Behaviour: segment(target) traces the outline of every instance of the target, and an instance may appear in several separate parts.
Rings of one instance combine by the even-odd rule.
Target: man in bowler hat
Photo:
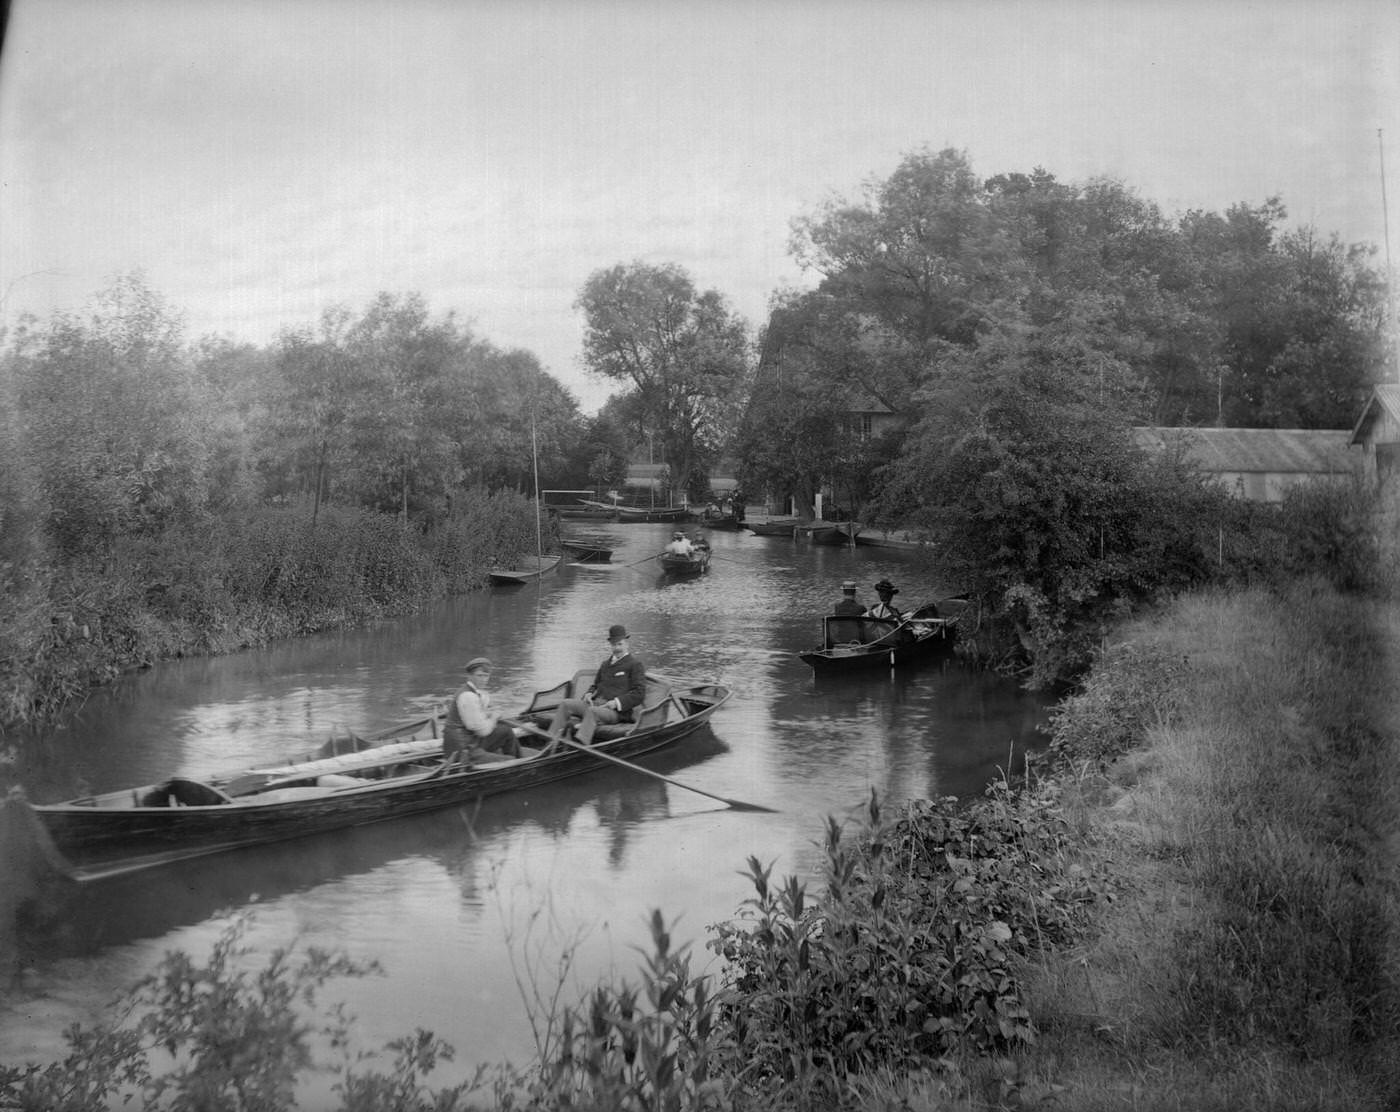
[[[610,656],[600,665],[592,684],[581,699],[564,699],[555,711],[549,727],[549,734],[559,738],[573,719],[579,719],[574,738],[583,744],[591,744],[597,725],[609,725],[631,720],[633,710],[642,703],[645,695],[646,669],[642,661],[631,654],[629,633],[622,624],[613,624],[607,632]]]

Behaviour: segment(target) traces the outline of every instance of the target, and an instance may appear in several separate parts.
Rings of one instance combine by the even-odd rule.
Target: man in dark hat
[[[514,729],[500,721],[491,707],[491,699],[487,692],[492,668],[490,660],[484,657],[476,657],[466,664],[466,682],[448,706],[443,729],[443,749],[450,763],[458,762],[469,765],[481,759],[501,759],[518,757],[522,754]]]
[[[875,589],[880,600],[865,612],[865,616],[898,620],[902,618],[902,614],[893,604],[893,596],[899,592],[890,580],[886,578],[875,584]]]
[[[866,612],[863,605],[856,597],[857,584],[853,581],[847,580],[842,585],[842,598],[836,603],[832,615],[860,617]]]
[[[564,699],[556,710],[549,726],[549,733],[560,738],[573,718],[580,719],[575,731],[576,739],[585,744],[591,744],[597,725],[609,725],[631,720],[633,710],[642,703],[645,695],[646,671],[644,663],[630,653],[630,637],[624,625],[613,624],[606,635],[611,654],[599,667],[592,685],[580,699]]]

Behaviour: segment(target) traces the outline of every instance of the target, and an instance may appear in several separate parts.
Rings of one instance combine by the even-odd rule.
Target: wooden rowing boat
[[[619,505],[617,511],[619,523],[640,523],[673,522],[691,520],[694,516],[689,510],[683,507],[634,507]]]
[[[560,540],[560,546],[566,554],[576,561],[586,563],[607,563],[611,561],[613,549],[600,541],[591,541],[580,538],[572,539],[565,538]]]
[[[760,536],[781,536],[790,538],[796,535],[798,524],[796,517],[787,519],[773,519],[763,522],[745,522],[743,527]]]
[[[863,527],[859,522],[825,522],[813,522],[804,528],[813,544],[834,546],[855,544],[857,538]]]
[[[666,576],[677,578],[692,578],[701,575],[708,569],[711,559],[711,550],[707,544],[696,544],[690,556],[677,553],[663,552],[658,559],[661,569]]]
[[[799,655],[799,659],[810,666],[820,675],[873,667],[894,667],[924,658],[952,653],[956,643],[957,618],[940,616],[937,606],[928,605],[899,620],[865,617],[829,616],[823,619],[823,643]]]
[[[174,776],[160,783],[31,807],[47,836],[80,877],[123,872],[251,845],[270,843],[459,805],[489,796],[521,791],[598,769],[610,758],[625,760],[669,746],[700,728],[730,698],[730,689],[716,684],[675,684],[649,675],[645,699],[631,722],[599,728],[592,747],[524,748],[521,758],[482,759],[473,766],[449,765],[443,755],[439,716],[376,737],[377,743],[356,752],[196,779]],[[585,691],[597,673],[591,668],[550,689],[536,693],[520,716],[526,740],[548,721],[562,699]]]
[[[488,571],[491,583],[495,585],[518,585],[537,580],[555,570],[561,561],[561,556],[557,554],[543,556],[521,557],[519,565],[509,568],[491,567]]]

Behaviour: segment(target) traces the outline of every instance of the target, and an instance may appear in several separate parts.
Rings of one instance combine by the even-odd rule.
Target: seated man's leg
[[[591,744],[597,725],[615,724],[621,720],[620,713],[608,707],[602,706],[589,706],[575,733],[576,739],[583,744]]]
[[[556,736],[562,736],[564,729],[572,718],[582,718],[591,707],[581,699],[565,698],[556,708],[548,728],[549,733]]]
[[[498,723],[491,733],[480,739],[478,743],[482,749],[492,753],[499,753],[515,758],[520,756],[520,748],[518,740],[512,728],[504,723]]]

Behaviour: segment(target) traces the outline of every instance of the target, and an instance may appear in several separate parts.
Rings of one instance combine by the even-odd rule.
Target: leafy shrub
[[[741,1084],[773,1093],[800,1093],[803,1100],[831,1100],[836,1079],[883,1069],[946,1063],[951,1055],[999,1053],[1035,1038],[1015,966],[1032,947],[1067,935],[1093,890],[1085,873],[1064,861],[1066,829],[1049,796],[1017,798],[1003,782],[994,786],[988,799],[963,812],[952,799],[914,804],[897,824],[884,827],[872,795],[868,836],[859,846],[848,846],[836,821],[828,821],[823,895],[813,902],[794,877],[775,887],[768,869],[751,857],[748,874],[756,892],[737,922],[719,925],[713,947],[732,964],[733,981],[722,997],[725,1021],[732,1029]]]
[[[1169,648],[1148,643],[1131,641],[1115,644],[1102,651],[1081,690],[1061,701],[1051,712],[1047,730],[1052,735],[1051,750],[1060,760],[1078,763],[1088,761],[1102,767],[1142,744],[1147,728],[1175,720],[1176,683],[1184,671],[1186,661]]]

